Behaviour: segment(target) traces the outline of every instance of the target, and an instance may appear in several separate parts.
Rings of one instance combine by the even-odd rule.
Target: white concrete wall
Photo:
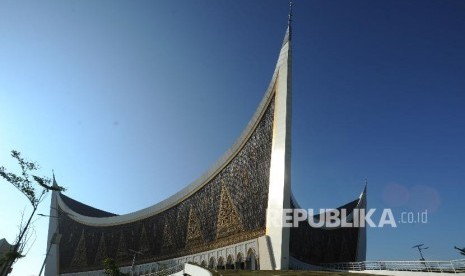
[[[208,270],[196,265],[188,264],[186,263],[184,267],[184,273],[194,276],[212,276],[212,273]]]
[[[263,236],[258,238],[258,253],[260,257],[259,260],[260,268],[263,270],[271,270],[271,268],[275,267],[273,258],[272,257],[272,252],[270,247],[269,246],[269,237],[265,236]]]

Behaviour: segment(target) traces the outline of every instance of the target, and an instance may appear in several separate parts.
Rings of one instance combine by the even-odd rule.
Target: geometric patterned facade
[[[272,218],[272,214],[282,214],[283,209],[299,206],[292,197],[290,188],[291,126],[291,29],[290,21],[288,27],[273,77],[257,110],[241,136],[225,155],[200,178],[173,196],[148,208],[126,215],[117,215],[93,208],[57,192],[52,193],[49,227],[49,254],[47,258],[45,275],[71,274],[102,269],[102,260],[108,257],[113,258],[119,266],[131,266],[133,256],[129,250],[143,252],[137,259],[136,265],[171,260],[186,261],[188,257],[199,258],[199,264],[223,267],[237,263],[236,267],[266,269],[282,269],[301,267],[301,264],[316,264],[340,261],[352,261],[364,259],[365,251],[365,231],[358,228],[329,230],[312,228],[305,224],[298,228],[281,227],[282,217]],[[361,198],[348,204],[349,209],[365,207],[366,201],[364,194]],[[256,258],[257,264],[249,265],[246,260],[251,253]],[[60,237],[59,242],[53,240],[57,233]]]
[[[271,102],[258,126],[238,155],[204,186],[185,200],[162,212],[137,221],[105,227],[85,225],[76,221],[60,208],[58,213],[60,218],[58,230],[62,235],[59,247],[60,251],[60,273],[74,272],[86,267],[92,270],[101,268],[102,260],[107,256],[113,258],[121,265],[129,265],[133,256],[129,254],[128,249],[135,249],[145,254],[137,259],[141,262],[148,261],[160,261],[200,252],[256,238],[265,234],[265,220],[267,201],[273,115],[273,102]],[[64,195],[60,195],[62,201],[71,209],[79,213],[81,207]]]

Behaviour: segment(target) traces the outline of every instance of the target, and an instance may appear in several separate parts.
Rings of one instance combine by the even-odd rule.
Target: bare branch
[[[21,217],[21,222],[19,226],[19,232],[14,247],[8,254],[8,258],[2,260],[4,265],[0,267],[0,275],[4,275],[12,266],[18,258],[23,257],[22,252],[31,238],[30,229],[35,233],[32,224],[35,222],[32,220],[39,205],[45,198],[49,190],[60,192],[66,190],[62,187],[57,185],[51,185],[51,179],[46,177],[40,177],[32,174],[32,177],[42,189],[36,191],[30,178],[31,172],[40,169],[37,163],[28,161],[21,157],[20,151],[12,150],[10,155],[15,159],[16,159],[21,169],[21,173],[17,174],[9,172],[2,166],[0,166],[0,176],[12,185],[27,197],[33,208],[32,212],[26,223],[24,223],[24,210]]]
[[[56,191],[63,191],[67,190],[65,188],[60,186],[56,186],[50,185],[51,180],[48,178],[43,177],[39,177],[35,175],[33,175],[34,180],[41,186],[47,190],[47,191],[51,190]]]

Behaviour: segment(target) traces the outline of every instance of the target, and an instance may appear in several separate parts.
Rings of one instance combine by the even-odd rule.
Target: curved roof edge
[[[367,186],[366,184],[362,192],[359,196],[358,199],[353,200],[348,203],[336,208],[341,208],[348,204],[352,202],[357,201],[357,204],[355,208],[359,208],[360,207],[364,205],[362,204],[366,204],[366,198]],[[293,191],[291,191],[291,201],[295,208],[302,209],[295,196],[294,195]]]
[[[365,185],[364,189],[358,198],[333,209],[349,209],[351,213],[347,214],[346,221],[351,222],[349,221],[353,221],[353,217],[354,215],[353,210],[356,209],[362,209],[366,208],[366,196],[367,186]],[[294,206],[294,208],[301,209],[302,209],[300,205],[296,199],[292,191],[291,192],[291,201]],[[329,230],[333,230],[341,228],[341,226],[335,227],[328,227],[322,226],[324,227],[320,227],[320,229]],[[314,217],[316,217],[320,216],[320,214],[315,214]]]
[[[117,216],[117,214],[112,213],[101,210],[85,204],[71,198],[63,194],[60,194],[60,197],[65,204],[71,209],[80,214],[83,215],[91,217],[106,217]]]
[[[239,152],[248,140],[256,128],[267,108],[274,94],[274,88],[280,66],[284,61],[278,58],[277,63],[272,78],[264,95],[260,103],[251,119],[239,137],[229,149],[204,173],[196,180],[175,194],[162,201],[151,206],[134,212],[122,215],[109,217],[94,217],[81,214],[69,207],[63,200],[60,193],[58,197],[58,204],[61,208],[71,219],[83,224],[93,226],[109,226],[129,223],[155,215],[164,211],[176,205],[184,200],[204,186],[226,166]],[[287,51],[286,46],[289,42],[288,40],[290,28],[287,28],[285,38],[278,57],[280,57],[283,51]]]

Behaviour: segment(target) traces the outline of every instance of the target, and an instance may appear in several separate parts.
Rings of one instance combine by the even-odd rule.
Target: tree
[[[120,272],[120,270],[113,258],[106,258],[103,260],[104,270],[104,274],[110,276],[120,276],[127,275],[127,274]]]
[[[14,263],[20,258],[25,256],[22,253],[24,248],[27,243],[26,237],[31,225],[31,222],[40,203],[42,202],[46,195],[50,190],[55,191],[64,191],[65,189],[55,183],[51,186],[52,179],[45,177],[40,177],[36,175],[32,175],[31,172],[38,170],[39,166],[37,163],[28,161],[21,157],[20,151],[12,150],[10,155],[15,159],[16,159],[21,169],[21,173],[19,175],[14,173],[9,172],[2,166],[0,166],[0,175],[5,180],[11,184],[18,190],[27,197],[32,206],[32,213],[25,224],[21,221],[19,233],[14,243],[13,249],[6,254],[6,258],[4,260],[4,265],[0,273],[0,276],[4,276],[8,274]],[[34,188],[34,182],[40,186],[39,191]],[[33,182],[31,179],[32,176]]]
[[[465,256],[465,247],[463,248],[459,248],[455,246],[454,248],[459,251],[460,254],[464,256]]]

